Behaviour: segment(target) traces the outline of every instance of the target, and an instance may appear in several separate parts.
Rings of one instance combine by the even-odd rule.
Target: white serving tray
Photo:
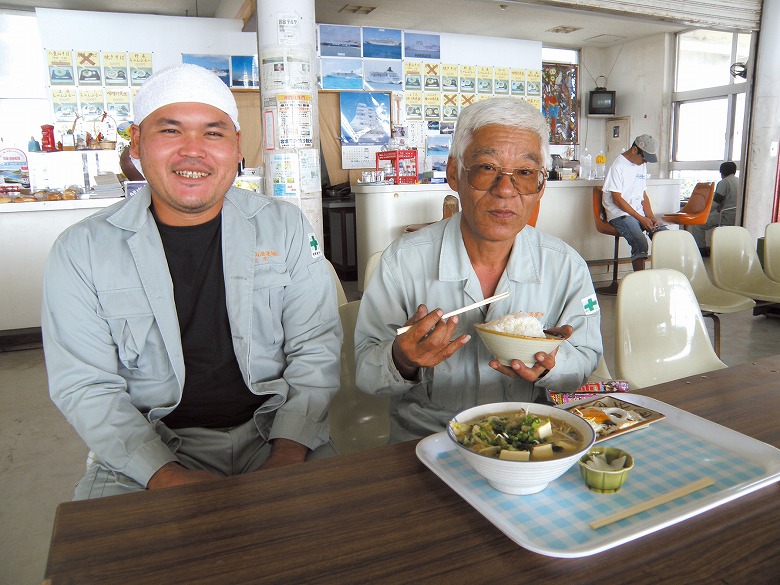
[[[666,418],[637,431],[612,438],[607,443],[632,453],[635,463],[624,487],[616,494],[598,494],[587,489],[576,464],[543,491],[533,495],[513,496],[498,492],[470,467],[446,433],[440,433],[424,438],[416,447],[417,457],[471,505],[511,539],[524,548],[547,556],[573,558],[595,554],[667,527],[780,480],[780,449],[652,398],[635,394],[614,394],[619,399],[663,413]],[[714,478],[715,484],[700,491],[598,529],[592,529],[589,524],[704,477]]]

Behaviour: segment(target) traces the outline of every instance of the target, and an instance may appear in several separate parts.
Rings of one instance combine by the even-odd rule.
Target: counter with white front
[[[91,215],[102,208],[122,200],[121,198],[92,199],[0,204],[0,250],[4,250],[0,258],[0,300],[0,331],[23,329],[40,327],[43,273],[46,259],[55,240],[66,228]]]
[[[380,251],[403,234],[407,225],[441,220],[443,198],[449,194],[456,194],[445,184],[430,185],[356,185],[351,188],[355,198],[357,233],[358,290],[363,291],[363,277],[367,260],[375,252]],[[567,242],[587,260],[592,261],[613,258],[614,239],[596,232],[593,215],[592,187],[602,185],[604,181],[567,180],[563,181],[548,181],[542,201],[536,227]],[[660,219],[663,214],[679,211],[681,181],[674,179],[650,179],[648,183],[648,192],[655,215]],[[611,279],[610,266],[595,265],[590,268],[595,282]],[[629,246],[621,239],[620,256],[629,256]]]

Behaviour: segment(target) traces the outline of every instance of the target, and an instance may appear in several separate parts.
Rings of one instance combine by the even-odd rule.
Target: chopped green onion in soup
[[[584,438],[581,433],[564,421],[555,417],[540,417],[524,412],[517,413],[502,413],[485,417],[466,423],[450,421],[450,428],[457,442],[470,450],[480,454],[496,458],[520,461],[556,459],[570,455],[584,448]]]

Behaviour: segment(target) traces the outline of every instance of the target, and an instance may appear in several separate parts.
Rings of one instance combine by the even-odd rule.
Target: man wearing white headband
[[[130,155],[140,159],[149,186],[65,231],[52,248],[45,275],[42,326],[51,397],[90,448],[87,473],[76,487],[76,500],[184,484],[304,461],[310,451],[329,452],[327,406],[339,385],[341,333],[334,282],[312,227],[297,207],[271,198],[231,187],[241,157],[237,108],[231,92],[215,74],[193,64],[167,68],[150,77],[136,95]]]

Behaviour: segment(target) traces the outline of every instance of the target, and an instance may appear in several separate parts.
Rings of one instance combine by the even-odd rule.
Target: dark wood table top
[[[776,583],[780,570],[780,487],[776,483],[677,524],[596,555],[575,559],[550,558],[524,549],[510,540],[417,459],[414,441],[344,456],[179,488],[61,504],[57,511],[46,572],[47,584],[96,583],[289,583],[447,583],[535,583],[744,584]],[[780,355],[750,363],[655,386],[641,392],[780,448]]]

